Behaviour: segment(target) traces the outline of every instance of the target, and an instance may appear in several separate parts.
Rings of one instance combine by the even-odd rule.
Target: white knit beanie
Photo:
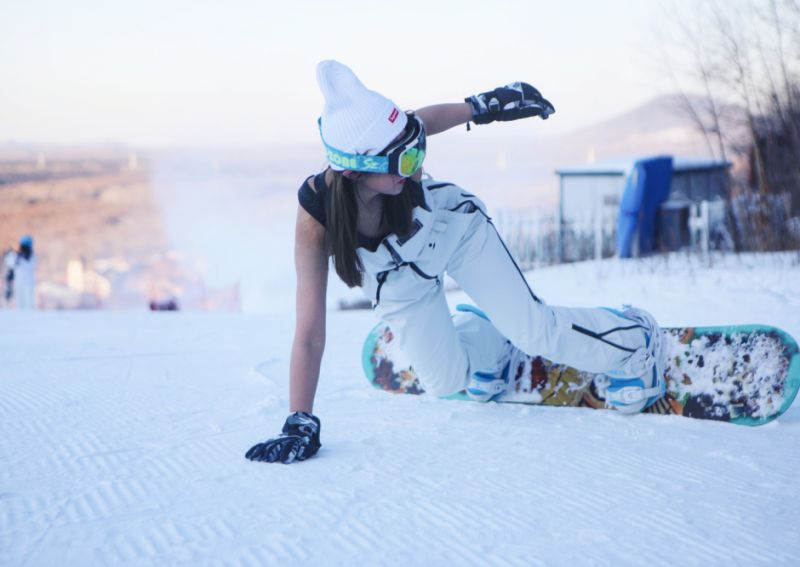
[[[348,67],[334,60],[327,60],[319,63],[317,67],[317,80],[325,101],[321,122],[321,134],[326,144],[342,152],[365,155],[376,155],[403,131],[407,123],[407,116],[392,101],[377,92],[367,89]],[[345,169],[332,163],[332,169],[340,170]]]

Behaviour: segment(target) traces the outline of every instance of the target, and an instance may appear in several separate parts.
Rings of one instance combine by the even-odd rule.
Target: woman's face
[[[357,183],[361,188],[378,194],[389,195],[398,195],[402,190],[407,179],[401,176],[383,173],[367,173],[359,176]]]

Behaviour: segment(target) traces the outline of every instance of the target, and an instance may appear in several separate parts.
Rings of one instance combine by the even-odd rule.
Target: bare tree
[[[756,233],[766,235],[755,248],[768,249],[782,246],[786,239],[779,225],[797,226],[798,222],[788,221],[793,209],[800,215],[800,0],[710,0],[693,5],[690,13],[681,13],[673,2],[670,34],[682,44],[684,69],[676,68],[672,61],[678,51],[666,50],[670,75],[675,85],[688,84],[691,89],[704,93],[701,98],[692,97],[680,89],[687,113],[703,133],[711,150],[711,138],[715,139],[718,150],[710,153],[725,160],[726,148],[750,158],[750,187],[764,198],[747,200],[746,224]],[[731,135],[731,121],[722,110],[732,100],[741,109],[742,123],[747,140],[739,146]]]
[[[794,155],[800,164],[800,126],[796,119],[800,114],[797,77],[789,67],[785,45],[784,19],[775,0],[770,0],[770,6],[769,21],[775,33],[777,50],[782,82],[781,88],[772,84],[774,108],[777,112],[784,130],[789,134]],[[788,8],[789,22],[794,21],[796,33],[800,28],[800,3],[789,0],[786,4]],[[799,48],[794,55],[800,54]],[[794,18],[790,18],[793,12]],[[782,96],[778,95],[782,91]]]
[[[659,39],[656,43],[657,57],[661,68],[667,69],[673,87],[680,96],[681,106],[704,138],[710,156],[722,160],[726,160],[725,138],[719,101],[714,92],[715,58],[708,56],[708,46],[707,35],[701,21],[685,17],[673,0],[667,5],[661,19],[668,24],[663,28],[667,33],[659,33]],[[703,97],[691,96],[685,86],[686,82],[693,86],[699,86],[703,93]],[[681,81],[680,76],[684,76],[688,81]]]

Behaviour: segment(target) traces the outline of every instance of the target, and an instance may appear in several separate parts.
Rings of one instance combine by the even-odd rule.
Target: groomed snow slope
[[[393,396],[369,388],[360,369],[360,342],[374,323],[371,312],[329,312],[328,340],[315,411],[321,417],[323,448],[315,459],[290,466],[248,462],[242,455],[253,443],[278,433],[287,412],[287,379],[293,315],[242,315],[118,312],[0,313],[0,565],[326,565],[797,565],[800,544],[800,401],[777,421],[758,429],[665,416],[623,416],[601,411],[450,402],[425,397]],[[797,256],[775,255],[717,258],[711,267],[677,256],[645,262],[601,262],[559,267],[528,274],[535,291],[552,304],[589,305],[631,302],[650,309],[666,325],[758,322],[780,326],[800,339],[800,263]]]

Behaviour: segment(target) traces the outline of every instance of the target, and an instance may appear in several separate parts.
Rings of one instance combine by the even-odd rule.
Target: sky
[[[557,113],[547,123],[548,133],[565,133],[620,114],[668,90],[670,85],[653,63],[652,40],[664,8],[659,0],[498,1],[474,5],[465,2],[408,0],[394,3],[349,1],[267,1],[147,0],[111,2],[99,0],[2,0],[0,10],[0,141],[58,144],[112,142],[145,147],[196,146],[231,146],[317,142],[316,119],[323,105],[315,80],[315,64],[330,57],[348,64],[369,88],[380,91],[406,110],[440,102],[459,102],[466,96],[520,79],[532,84],[556,105]],[[514,123],[506,133],[525,127]]]

